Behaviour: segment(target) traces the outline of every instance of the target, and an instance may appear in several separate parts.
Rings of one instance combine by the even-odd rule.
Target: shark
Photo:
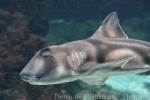
[[[145,41],[138,40],[129,38],[125,33],[121,27],[120,24],[117,12],[112,12],[104,19],[100,27],[95,31],[93,35],[88,38],[80,40],[64,43],[58,45],[54,45],[48,46],[38,51],[32,58],[29,62],[22,70],[20,74],[21,79],[26,82],[33,85],[47,85],[60,84],[80,80],[88,84],[93,85],[103,85],[107,79],[111,76],[129,74],[139,74],[148,73],[150,70],[150,43]]]

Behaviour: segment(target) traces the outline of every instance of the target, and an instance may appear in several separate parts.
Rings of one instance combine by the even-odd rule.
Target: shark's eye
[[[51,53],[47,52],[43,52],[42,55],[44,57],[55,57],[49,54]]]
[[[48,52],[43,52],[42,55],[43,57],[47,57],[51,54]]]

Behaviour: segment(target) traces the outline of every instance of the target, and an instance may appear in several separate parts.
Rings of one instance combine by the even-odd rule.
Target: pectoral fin
[[[109,78],[107,77],[96,77],[98,78],[94,77],[90,77],[86,78],[80,80],[90,85],[104,85],[105,81]]]
[[[127,63],[131,60],[132,60],[133,57],[128,57],[124,58],[120,60],[110,62],[102,63],[92,62],[88,62],[84,63],[81,67],[80,65],[80,69],[74,71],[78,73],[87,72],[85,71],[91,72],[91,70],[98,70],[102,69],[100,70],[107,69],[113,69],[117,68],[121,69],[122,68],[126,68],[123,66],[127,65]]]
[[[150,71],[150,66],[142,64],[140,65],[137,64],[132,62],[133,58],[134,59],[133,55],[132,57],[127,57],[121,60],[109,62],[107,63],[101,63],[101,64],[99,63],[89,62],[84,65],[86,66],[81,66],[83,67],[79,70],[83,69],[85,73],[82,74],[80,80],[81,80],[86,83],[88,84],[95,85],[103,85],[106,80],[107,80],[109,76],[118,75],[133,73],[137,74],[144,73],[145,75],[145,72]]]

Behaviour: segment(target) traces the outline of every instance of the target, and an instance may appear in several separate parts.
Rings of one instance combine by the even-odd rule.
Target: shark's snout
[[[55,58],[50,55],[48,50],[47,49],[43,49],[45,50],[42,50],[36,53],[29,62],[23,69],[20,73],[20,78],[24,81],[29,82],[27,83],[37,82],[44,79],[46,77],[48,77],[48,79],[53,79],[53,77],[55,77],[57,73],[56,72],[57,66],[58,66],[56,61]]]
[[[35,75],[32,74],[27,71],[23,71],[25,70],[21,71],[20,76],[20,78],[24,81],[28,81],[26,82],[38,80],[41,78],[39,76]]]
[[[24,81],[29,82],[34,80],[38,80],[43,73],[42,72],[44,67],[42,66],[44,66],[43,61],[41,65],[41,61],[38,60],[37,62],[37,59],[34,58],[32,59],[31,60],[24,68],[20,73],[20,78]]]

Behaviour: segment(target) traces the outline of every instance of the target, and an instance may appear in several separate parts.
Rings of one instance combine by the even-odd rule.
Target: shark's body
[[[118,75],[122,74],[133,73],[137,74],[149,71],[150,69],[150,43],[143,41],[131,39],[128,38],[121,28],[119,22],[117,15],[115,12],[113,12],[105,18],[102,24],[98,30],[96,31],[94,35],[87,39],[70,42],[55,46],[50,46],[43,49],[38,52],[31,60],[23,70],[20,74],[23,80],[28,82],[31,84],[39,85],[43,85],[58,84],[77,80],[81,80],[87,83],[92,84],[99,85],[104,82],[104,80],[113,75]]]

